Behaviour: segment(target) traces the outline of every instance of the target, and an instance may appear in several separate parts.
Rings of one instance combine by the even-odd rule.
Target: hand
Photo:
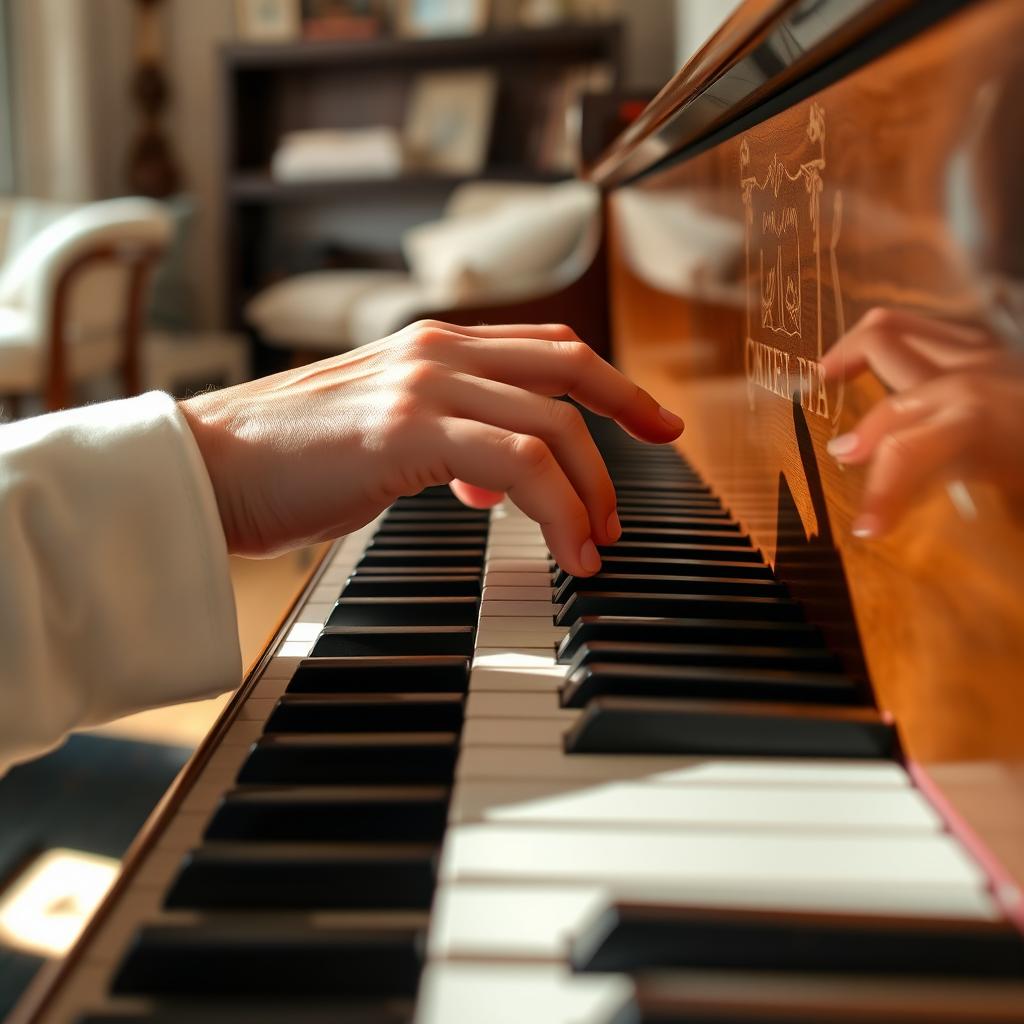
[[[637,438],[656,443],[668,443],[680,434],[683,423],[596,354],[562,325],[460,327],[424,320],[369,346],[304,367],[187,400],[180,407],[195,436],[213,484],[230,551],[259,556],[349,533],[372,520],[398,497],[446,482],[466,504],[487,508],[505,494],[540,525],[557,563],[575,575],[591,575],[601,567],[595,545],[615,542],[620,534],[613,483],[577,409],[552,397],[567,394],[599,414],[612,417]]]
[[[861,510],[851,529],[857,537],[875,537],[889,530],[933,480],[980,477],[998,485],[1006,495],[1016,498],[1024,491],[1024,451],[1019,444],[1024,418],[1024,357],[1007,351],[1005,343],[987,331],[880,308],[869,313],[825,355],[822,364],[829,379],[851,378],[870,368],[894,392],[869,411],[852,431],[832,439],[827,448],[838,461],[848,464],[870,463]]]

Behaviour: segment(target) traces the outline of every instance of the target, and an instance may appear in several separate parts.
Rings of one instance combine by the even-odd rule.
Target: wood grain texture
[[[965,521],[940,480],[926,489],[895,530],[879,541],[858,541],[849,530],[862,498],[864,471],[840,467],[824,450],[829,439],[848,429],[887,393],[870,372],[844,386],[829,382],[820,403],[812,366],[865,313],[878,306],[912,310],[932,318],[992,324],[1003,312],[1002,294],[1020,287],[1024,241],[1019,180],[1020,130],[1023,6],[993,2],[974,4],[835,84],[692,159],[612,192],[609,203],[612,329],[617,364],[688,420],[682,446],[859,671],[859,647],[881,704],[897,717],[910,755],[923,763],[985,759],[1010,763],[1024,756],[1024,533],[995,487],[973,480],[975,466],[949,468],[968,482],[978,517]],[[790,398],[801,385],[814,401]],[[1022,444],[1020,432],[1003,443]]]

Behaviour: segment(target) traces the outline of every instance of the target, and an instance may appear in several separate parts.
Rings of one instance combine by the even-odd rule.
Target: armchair
[[[46,409],[55,410],[72,403],[75,383],[94,375],[117,370],[125,395],[140,391],[140,338],[150,275],[171,240],[171,223],[159,202],[138,198],[120,198],[71,207],[19,199],[9,208],[7,222],[7,258],[0,276],[0,394],[16,412],[24,395],[41,395]],[[25,231],[25,222],[34,222],[35,231]]]

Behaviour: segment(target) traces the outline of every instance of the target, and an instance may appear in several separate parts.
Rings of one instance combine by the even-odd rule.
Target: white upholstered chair
[[[453,191],[441,219],[409,229],[402,242],[409,271],[327,270],[297,275],[275,283],[256,295],[246,306],[246,319],[266,344],[307,356],[326,355],[344,351],[383,337],[424,316],[456,322],[498,322],[514,316],[528,322],[570,319],[573,304],[586,300],[571,291],[596,262],[601,236],[599,195],[595,187],[576,181],[550,185],[481,181],[463,184]],[[587,313],[576,312],[574,323]]]
[[[0,221],[4,231],[5,257],[0,275],[0,396],[15,409],[23,396],[40,395],[48,411],[64,407],[72,403],[75,385],[89,377],[116,371],[125,395],[140,391],[140,340],[151,273],[170,241],[172,224],[160,203],[142,198],[121,198],[74,206],[18,199],[0,209]]]

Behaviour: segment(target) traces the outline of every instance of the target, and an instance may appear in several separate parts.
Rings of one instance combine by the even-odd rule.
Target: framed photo
[[[399,35],[416,36],[470,35],[482,32],[487,28],[490,11],[490,0],[397,0],[396,29]]]
[[[485,165],[489,146],[497,84],[497,77],[491,70],[422,73],[414,80],[407,108],[404,135],[405,146],[412,169],[446,174],[469,175],[479,173]]]
[[[278,42],[298,39],[301,34],[301,19],[300,0],[235,0],[236,20],[239,37],[247,41],[256,42]]]

